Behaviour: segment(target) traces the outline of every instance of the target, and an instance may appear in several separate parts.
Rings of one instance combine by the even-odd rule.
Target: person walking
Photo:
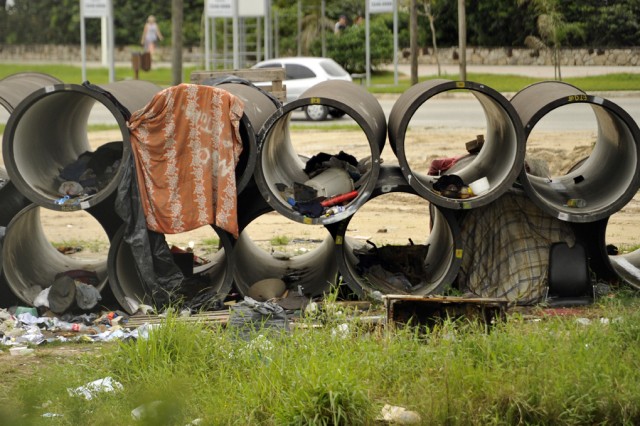
[[[144,26],[143,33],[141,39],[141,43],[144,47],[144,51],[149,52],[152,57],[155,51],[156,45],[158,41],[162,41],[164,37],[161,33],[154,16],[150,15],[147,20]]]

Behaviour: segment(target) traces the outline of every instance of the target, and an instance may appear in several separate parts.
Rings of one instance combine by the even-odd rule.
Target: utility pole
[[[172,0],[172,61],[171,59],[172,67],[172,81],[174,86],[182,83],[182,67],[183,63],[182,59],[183,41],[182,33],[183,23],[183,0]]]
[[[460,80],[466,80],[466,19],[465,0],[458,0],[458,14],[459,36],[459,58]]]
[[[410,67],[411,81],[411,85],[414,85],[418,83],[418,28],[417,17],[416,0],[410,0],[410,54],[411,62]]]

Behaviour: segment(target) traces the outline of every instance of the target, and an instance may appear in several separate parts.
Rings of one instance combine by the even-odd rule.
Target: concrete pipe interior
[[[79,85],[60,84],[39,89],[24,99],[10,116],[3,137],[3,158],[11,180],[22,194],[37,204],[55,210],[75,210],[86,209],[102,201],[115,191],[123,171],[122,165],[128,157],[130,151],[128,147],[129,133],[124,117],[113,102],[101,93]],[[157,86],[146,82],[123,82],[103,86],[132,112],[145,105],[158,90]],[[119,132],[89,132],[89,125],[95,123],[116,128]]]
[[[264,212],[250,221],[244,228],[234,246],[232,266],[235,286],[242,295],[252,295],[251,287],[262,280],[271,279],[278,279],[283,281],[291,296],[298,294],[298,288],[305,295],[309,297],[321,296],[329,292],[336,279],[337,267],[335,260],[333,238],[325,227],[319,227],[296,223],[274,211]]]
[[[230,247],[230,237],[223,232],[217,232],[212,226],[205,226],[194,230],[178,234],[165,235],[166,242],[173,254],[175,263],[182,271],[185,277],[184,286],[180,289],[180,293],[188,303],[190,298],[203,292],[207,292],[212,295],[211,303],[223,300],[230,291],[232,283],[229,267],[227,254]],[[109,258],[109,283],[116,300],[125,311],[131,314],[135,313],[141,303],[153,306],[153,302],[150,290],[140,278],[132,249],[124,240],[124,227],[121,227],[113,238]]]
[[[526,124],[527,135],[526,158],[527,167],[523,170],[519,179],[528,195],[539,207],[558,219],[571,222],[592,222],[606,218],[625,206],[637,191],[640,185],[640,168],[639,157],[640,131],[634,120],[622,108],[607,100],[587,94],[556,99],[541,107]],[[543,145],[552,139],[558,142],[553,150],[545,150]]]
[[[377,100],[363,88],[350,82],[340,81],[327,81],[308,89],[301,97],[277,110],[262,128],[259,135],[259,150],[255,178],[263,197],[276,211],[294,221],[309,224],[327,224],[334,223],[351,215],[366,201],[375,185],[379,171],[380,157],[386,138],[386,120],[381,107]],[[323,105],[340,111],[354,121],[359,131],[331,131],[319,133],[295,132],[290,129],[294,112],[309,105]],[[309,201],[314,195],[330,197],[354,191],[358,193],[350,201],[341,203],[345,209],[327,214],[325,209],[305,210],[300,200]],[[316,169],[309,173],[307,167],[321,155],[326,154],[335,158],[345,153],[351,162],[344,162],[342,156],[338,162],[321,172]],[[297,184],[311,185],[312,176],[317,193],[305,194],[306,199],[290,196]],[[295,201],[295,207],[287,201],[290,197]],[[336,179],[327,178],[331,173]],[[310,161],[305,163],[304,158]]]
[[[413,86],[402,94],[395,103],[389,116],[389,138],[391,147],[397,158],[405,177],[418,194],[437,205],[453,209],[468,209],[487,204],[497,198],[512,185],[521,169],[524,157],[524,134],[519,118],[506,98],[491,88],[478,83],[442,80],[430,80]],[[454,174],[460,177],[465,185],[476,183],[475,187],[484,189],[470,195],[464,191],[437,191],[433,186],[442,175]],[[448,168],[459,158],[469,154],[469,149],[479,141],[482,145],[478,153],[453,171]],[[478,101],[473,103],[459,101],[466,98]]]
[[[456,254],[460,245],[458,225],[451,212],[445,213],[420,196],[405,183],[395,183],[389,179],[381,179],[385,182],[353,216],[335,225],[336,252],[340,273],[345,283],[360,297],[367,297],[373,290],[386,294],[409,294],[418,295],[441,294],[455,279],[461,260]],[[382,177],[386,174],[383,166]]]
[[[96,287],[101,293],[107,284],[107,252],[109,248],[109,240],[105,229],[87,212],[81,211],[60,213],[31,204],[16,215],[7,228],[2,250],[3,274],[8,286],[18,298],[31,306],[37,295],[53,283],[57,274],[74,270],[83,270],[95,274],[98,283]]]

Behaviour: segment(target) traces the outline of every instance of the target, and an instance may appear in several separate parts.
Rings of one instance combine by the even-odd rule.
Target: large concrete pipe
[[[235,287],[243,295],[250,295],[251,287],[258,282],[269,279],[282,280],[291,292],[297,292],[299,287],[304,294],[312,297],[321,296],[330,290],[331,285],[335,283],[338,271],[335,259],[333,238],[328,230],[324,239],[310,251],[299,255],[279,257],[275,256],[259,247],[250,235],[247,226],[263,215],[273,212],[273,208],[260,196],[260,190],[256,187],[250,187],[240,195],[238,201],[239,223],[241,231],[239,238],[234,243],[231,258],[232,273]]]
[[[594,115],[594,122],[597,126],[597,139],[589,157],[568,173],[560,176],[539,176],[529,173],[523,168],[519,179],[528,195],[539,207],[560,220],[572,222],[594,222],[605,218],[619,210],[636,194],[640,185],[640,169],[639,154],[640,132],[638,126],[629,114],[616,104],[600,97],[588,95],[574,86],[562,82],[546,81],[529,86],[517,93],[511,101],[524,126],[527,140],[535,127],[546,115],[559,108],[577,105],[586,105],[592,108]]]
[[[376,184],[380,165],[380,157],[386,138],[386,121],[383,110],[376,98],[362,87],[351,82],[333,80],[320,83],[307,90],[296,100],[277,110],[264,125],[259,134],[258,162],[256,167],[255,178],[265,200],[279,213],[297,222],[309,224],[328,224],[337,222],[351,215],[367,200]],[[367,163],[368,170],[363,175],[357,188],[357,196],[348,203],[343,211],[333,215],[314,217],[296,211],[281,194],[277,186],[283,184],[290,188],[296,183],[303,183],[309,180],[309,176],[305,173],[305,163],[292,144],[289,129],[292,112],[309,105],[324,105],[349,115],[363,131],[368,143],[367,158],[358,159]],[[331,137],[331,132],[326,132],[327,146],[335,144],[335,151],[345,149],[341,141]]]
[[[340,222],[328,226],[334,236],[336,256],[341,277],[346,284],[360,297],[365,297],[374,291],[389,293],[423,295],[440,294],[452,284],[458,272],[462,255],[459,225],[453,211],[440,209],[436,206],[425,203],[424,216],[425,220],[423,232],[411,236],[416,245],[428,246],[425,258],[419,259],[424,266],[424,275],[420,277],[420,283],[410,288],[404,288],[395,280],[383,286],[378,287],[368,280],[359,266],[360,261],[355,252],[366,247],[367,243],[348,234],[350,223],[357,219],[359,212]],[[370,203],[377,197],[385,197],[390,194],[397,193],[409,194],[424,201],[407,182],[398,166],[382,166],[378,182],[369,200]],[[385,223],[393,224],[393,214],[403,214],[402,210],[395,212],[388,212]],[[406,249],[402,247],[396,247],[398,252]],[[408,280],[402,280],[406,285]]]
[[[129,314],[133,314],[137,311],[140,304],[153,305],[152,291],[141,278],[134,257],[138,255],[132,251],[129,245],[124,239],[125,225],[116,232],[111,242],[108,258],[108,275],[109,285],[119,305]],[[193,268],[192,274],[186,274],[187,280],[183,281],[184,287],[188,285],[198,286],[198,289],[189,289],[190,292],[206,292],[212,295],[212,299],[206,303],[213,303],[224,300],[232,287],[232,277],[230,273],[229,254],[231,247],[230,242],[232,238],[223,231],[213,227],[212,228],[220,238],[220,250],[206,259],[208,263]]]
[[[107,284],[107,258],[83,259],[65,255],[58,251],[47,238],[41,222],[40,207],[35,204],[31,204],[16,215],[7,227],[2,249],[3,269],[3,276],[7,284],[16,296],[28,305],[32,305],[36,296],[43,290],[53,283],[57,274],[74,270],[82,270],[95,273],[98,283],[96,287],[101,293]]]
[[[9,118],[3,137],[3,157],[11,180],[22,194],[35,203],[50,209],[65,211],[88,209],[110,196],[116,190],[130,151],[128,147],[129,133],[124,117],[114,101],[105,95],[82,85],[57,84],[39,89],[28,96],[18,105]],[[74,196],[65,202],[60,201],[62,197],[60,172],[65,168],[76,163],[83,154],[101,148],[91,146],[88,133],[88,124],[95,104],[102,104],[108,111],[111,120],[120,130],[120,141],[124,141],[121,159],[113,177],[98,187],[96,192],[89,195]],[[132,112],[143,107],[160,89],[156,84],[142,81],[124,81],[100,86],[111,93],[119,103]]]
[[[246,84],[236,83],[232,80],[228,81],[223,81],[217,84],[213,79],[212,83],[240,98],[244,103],[244,114],[240,122],[240,131],[243,144],[243,151],[236,167],[237,191],[239,194],[252,180],[255,169],[257,157],[257,133],[262,127],[266,121],[282,104],[275,98],[271,97],[257,87]],[[202,84],[208,84],[207,79]]]
[[[394,104],[389,116],[389,138],[391,146],[398,160],[404,176],[417,193],[436,205],[452,209],[469,209],[488,204],[506,191],[515,181],[523,165],[525,150],[525,138],[521,123],[513,107],[506,98],[494,90],[482,84],[466,81],[453,81],[437,79],[417,84],[405,91]],[[433,186],[441,177],[428,175],[428,168],[411,161],[408,157],[407,135],[413,115],[420,107],[439,95],[449,92],[470,92],[478,101],[485,117],[486,129],[483,133],[484,143],[478,154],[466,165],[455,172],[466,185],[476,182],[484,182],[484,192],[467,197],[458,197],[456,192],[436,191]],[[424,130],[424,136],[428,138],[428,130]],[[465,117],[459,117],[460,122],[464,123]]]

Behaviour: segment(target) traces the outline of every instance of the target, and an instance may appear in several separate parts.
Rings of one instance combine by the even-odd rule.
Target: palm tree
[[[584,38],[584,30],[580,23],[569,23],[565,21],[564,17],[560,11],[558,0],[518,0],[518,4],[530,3],[535,9],[538,14],[536,25],[541,38],[530,35],[525,38],[525,44],[529,47],[535,49],[552,49],[552,62],[554,66],[554,78],[558,80],[562,80],[561,73],[561,65],[560,50],[562,42],[566,39],[569,34],[574,34]]]

